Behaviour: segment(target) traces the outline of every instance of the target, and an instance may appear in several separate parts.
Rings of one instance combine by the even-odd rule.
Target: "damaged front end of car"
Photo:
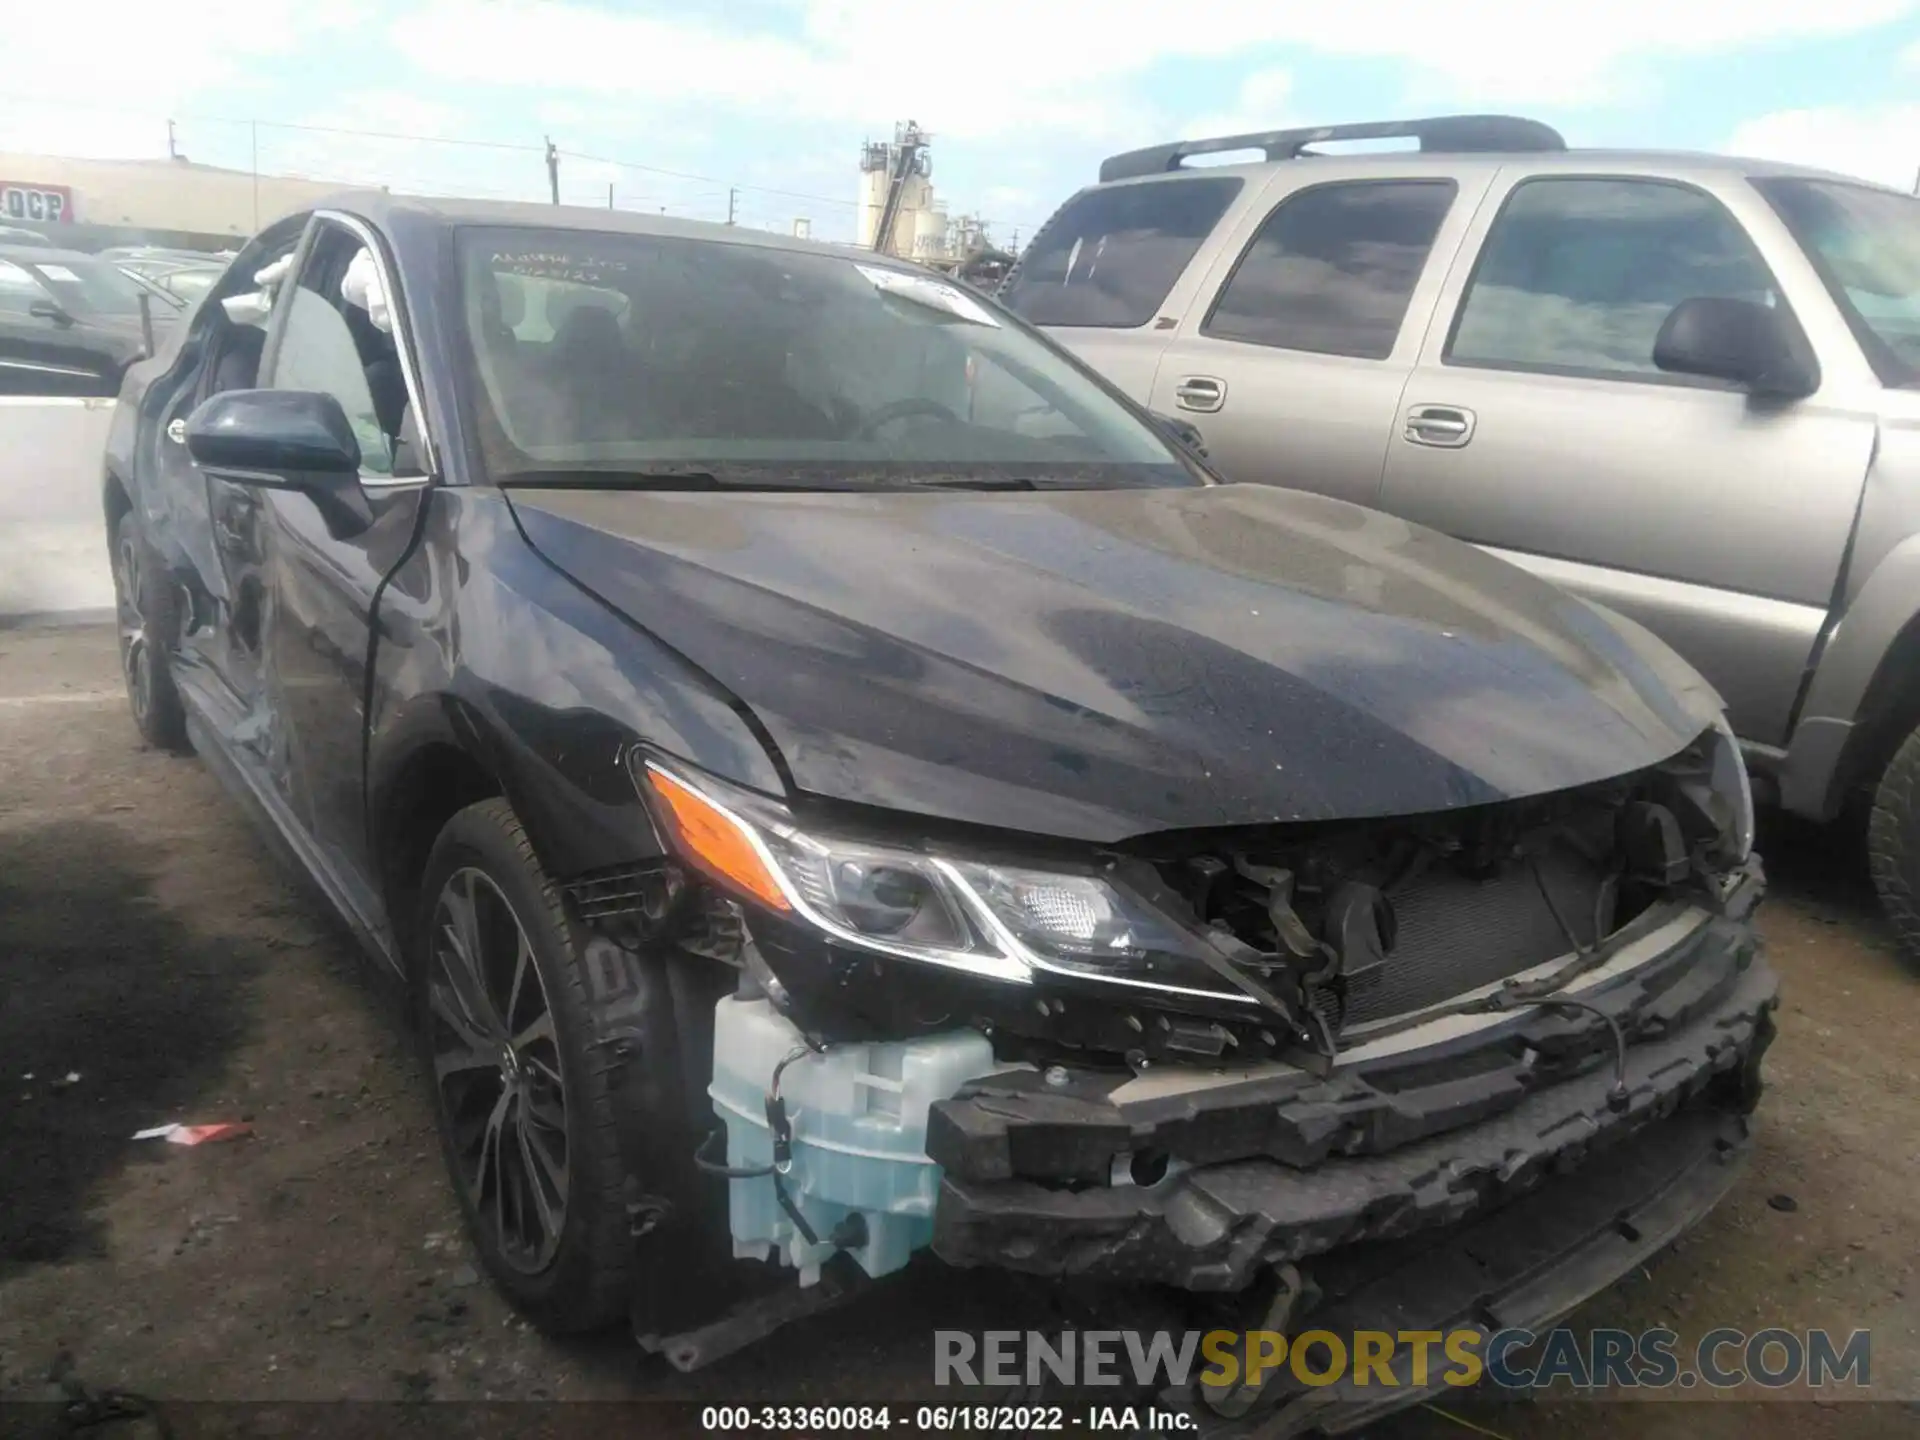
[[[654,936],[738,972],[714,1007],[708,1094],[721,1127],[700,1147],[698,1166],[726,1182],[732,1255],[790,1265],[805,1290],[837,1295],[836,1265],[880,1277],[926,1246],[951,1264],[1265,1297],[1281,1275],[1291,1304],[1330,1305],[1359,1291],[1329,1278],[1384,1245],[1458,1245],[1472,1225],[1611,1151],[1609,1185],[1636,1189],[1581,1229],[1582,1206],[1556,1203],[1516,1284],[1576,1304],[1636,1261],[1592,1257],[1595,1236],[1670,1237],[1719,1198],[1742,1150],[1777,991],[1749,922],[1763,887],[1744,768],[1724,722],[1658,765],[1568,790],[1428,815],[1155,834],[1104,847],[954,830],[930,835],[897,815],[777,801],[636,748],[628,761],[673,857],[659,874]],[[1504,1292],[1491,1281],[1433,1304],[1436,1324]],[[717,1354],[712,1337],[668,1353],[689,1367]],[[1638,1231],[1625,1218],[1638,1204],[1667,1207]]]

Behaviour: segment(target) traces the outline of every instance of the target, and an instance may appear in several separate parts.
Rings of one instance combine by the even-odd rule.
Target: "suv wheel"
[[[1876,790],[1868,825],[1867,848],[1872,879],[1884,911],[1893,926],[1903,952],[1910,962],[1920,962],[1920,729],[1906,739],[1887,766]]]
[[[591,1046],[585,969],[558,898],[507,802],[492,798],[459,811],[441,832],[427,864],[417,927],[417,1005],[443,1153],[474,1245],[497,1287],[544,1331],[562,1333],[598,1328],[623,1315],[630,1291],[633,1248],[624,1211],[611,1059]]]
[[[154,747],[180,752],[189,750],[182,704],[167,665],[167,652],[179,634],[177,599],[161,564],[139,529],[136,518],[130,510],[119,518],[113,537],[113,568],[121,665],[133,718],[143,739]]]

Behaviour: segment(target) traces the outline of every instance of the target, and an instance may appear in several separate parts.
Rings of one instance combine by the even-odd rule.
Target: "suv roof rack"
[[[1554,128],[1535,120],[1503,115],[1455,115],[1403,121],[1371,122],[1251,133],[1180,141],[1139,149],[1110,157],[1101,164],[1099,175],[1101,183],[1180,170],[1190,156],[1250,149],[1262,149],[1268,161],[1289,160],[1313,153],[1306,147],[1319,142],[1369,139],[1416,138],[1422,152],[1482,153],[1559,151],[1567,149],[1564,139]]]

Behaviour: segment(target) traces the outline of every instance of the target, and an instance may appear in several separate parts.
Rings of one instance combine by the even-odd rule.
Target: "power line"
[[[249,126],[298,132],[434,144],[519,153],[543,154],[543,147],[529,144],[311,124],[176,111],[165,118],[169,126],[176,122]],[[76,110],[120,114],[155,120],[164,118],[157,110],[70,100],[60,97],[0,93],[0,103],[36,104]]]
[[[171,140],[174,123],[244,127],[256,134],[259,129],[439,146],[546,157],[550,165],[565,158],[699,184],[711,188],[663,202],[685,208],[700,200],[729,196],[729,209],[740,215],[738,196],[747,192],[851,211],[859,209],[859,201],[772,186],[729,182],[718,177],[545,145],[228,116],[191,112],[176,112],[166,119]],[[0,104],[27,104],[161,120],[158,110],[50,96],[0,92]],[[463,180],[456,186],[469,193],[522,198],[531,191],[490,189]],[[977,216],[983,226],[996,228],[1004,222]],[[392,181],[335,182],[392,185]],[[1018,228],[1030,231],[1032,224],[1021,222]],[[549,192],[555,188],[549,173]]]
[[[563,149],[559,152],[562,157],[722,187],[805,200],[852,209],[857,207],[858,202],[814,194],[745,183],[732,184],[717,177]]]

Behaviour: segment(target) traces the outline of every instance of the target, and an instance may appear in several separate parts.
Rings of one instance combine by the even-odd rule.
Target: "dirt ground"
[[[932,1328],[1019,1328],[1031,1295],[1001,1278],[920,1264],[853,1305],[692,1377],[679,1376],[617,1334],[558,1344],[529,1331],[475,1274],[434,1148],[424,1090],[394,999],[196,761],[141,750],[120,696],[109,630],[0,630],[0,1402],[45,1399],[48,1369],[65,1353],[81,1380],[178,1402],[627,1400],[664,1397],[767,1401],[954,1399],[931,1386]],[[1775,889],[1762,922],[1786,991],[1754,1164],[1728,1202],[1656,1267],[1615,1287],[1576,1317],[1579,1325],[1670,1326],[1691,1340],[1715,1326],[1871,1328],[1876,1402],[1750,1403],[1751,1391],[1700,1403],[1503,1402],[1472,1394],[1402,1416],[1369,1432],[1397,1440],[1482,1433],[1505,1437],[1896,1436],[1920,1431],[1920,1304],[1908,1221],[1920,1184],[1920,978],[1897,960],[1861,880],[1855,839],[1771,822],[1764,832]],[[174,1120],[250,1122],[253,1138],[195,1148],[130,1140],[134,1130]],[[435,1419],[479,1413],[475,1407],[432,1407]],[[531,1411],[515,1410],[505,1429],[524,1433]]]

